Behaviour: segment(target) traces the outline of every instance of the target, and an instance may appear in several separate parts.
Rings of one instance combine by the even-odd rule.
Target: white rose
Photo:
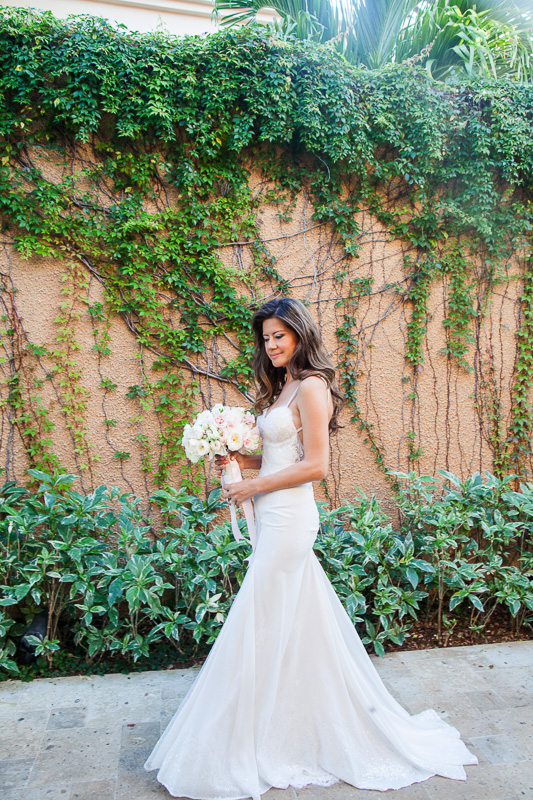
[[[199,444],[198,440],[191,439],[185,446],[185,450],[187,458],[194,463],[197,463],[200,457],[198,450],[198,444]]]
[[[231,408],[227,414],[226,417],[229,426],[233,426],[235,428],[241,425],[242,421],[242,416],[239,412],[239,409]]]
[[[259,446],[260,442],[260,438],[253,433],[248,436],[244,438],[244,446],[248,452],[252,452],[256,450]]]
[[[228,449],[232,451],[236,451],[240,449],[243,445],[243,438],[242,434],[240,430],[236,429],[231,431],[228,436],[226,442]]]
[[[202,457],[210,452],[210,444],[206,440],[203,440],[199,441],[197,450],[200,457]]]
[[[184,428],[182,439],[182,445],[185,446],[185,445],[192,437],[192,427],[190,424],[186,424]]]

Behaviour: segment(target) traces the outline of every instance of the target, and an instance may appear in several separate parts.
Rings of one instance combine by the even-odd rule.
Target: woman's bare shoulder
[[[325,379],[317,375],[311,375],[302,380],[299,387],[299,393],[303,393],[307,397],[322,395],[327,388],[327,383]]]

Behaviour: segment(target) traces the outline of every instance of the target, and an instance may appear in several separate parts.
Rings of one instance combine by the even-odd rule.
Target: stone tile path
[[[143,770],[144,761],[194,679],[197,669],[132,674],[36,680],[30,683],[11,681],[0,683],[0,800],[169,800],[169,795],[152,774]],[[533,641],[395,653],[373,661],[391,693],[413,714],[431,706],[461,731],[462,737],[479,759],[479,765],[467,767],[467,782],[436,777],[395,792],[382,793],[358,790],[341,782],[328,789],[313,787],[302,790],[270,790],[263,800],[376,800],[384,795],[398,800],[533,800]]]

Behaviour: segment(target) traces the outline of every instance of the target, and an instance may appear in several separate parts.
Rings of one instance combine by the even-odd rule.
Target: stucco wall
[[[371,293],[360,300],[357,314],[359,402],[363,416],[371,425],[376,444],[383,450],[387,469],[435,474],[439,467],[466,476],[474,471],[494,468],[488,440],[487,420],[482,409],[484,393],[495,392],[505,418],[510,409],[520,282],[512,279],[520,267],[519,257],[507,266],[508,275],[495,292],[484,314],[473,321],[469,371],[444,356],[448,288],[444,279],[432,283],[424,364],[414,375],[405,359],[406,335],[411,307],[398,290],[406,287],[409,279],[404,267],[407,244],[392,238],[367,210],[359,212],[361,250],[357,258],[347,263],[338,238],[330,227],[315,223],[310,199],[303,191],[297,198],[291,221],[281,222],[274,207],[263,204],[258,209],[261,236],[276,259],[276,268],[291,284],[293,296],[305,301],[318,322],[333,364],[338,362],[343,345],[334,334],[341,322],[351,278],[373,278]],[[139,345],[121,317],[111,319],[108,355],[95,352],[94,323],[87,307],[106,300],[103,285],[87,273],[85,286],[77,287],[72,322],[79,349],[71,353],[83,375],[80,382],[87,392],[86,438],[98,459],[83,476],[84,489],[103,483],[122,486],[146,498],[154,487],[152,475],[141,470],[141,450],[137,437],[140,432],[148,438],[153,455],[158,455],[160,424],[152,408],[142,409],[138,399],[126,397],[129,387],[139,383],[141,366]],[[68,262],[35,257],[23,261],[9,244],[4,244],[0,259],[5,285],[13,281],[17,316],[29,342],[59,349],[57,317],[72,278]],[[387,505],[391,495],[390,486],[366,440],[368,434],[350,421],[353,411],[346,407],[340,419],[344,427],[331,441],[331,461],[327,487],[316,485],[316,496],[335,505],[357,496],[357,487],[368,494],[376,493]],[[44,357],[27,368],[42,382],[38,392],[56,428],[50,434],[62,467],[78,473],[73,443],[52,382],[46,378],[46,370],[53,370],[53,362]],[[23,480],[28,461],[17,429],[9,426],[4,405],[0,450],[7,478]],[[218,402],[247,404],[233,387],[200,376],[201,402],[208,405]],[[201,368],[220,366],[234,348],[221,336],[195,361]],[[247,268],[250,262],[249,246],[234,243],[220,250],[222,261]],[[60,180],[62,168],[50,158],[39,161],[50,180]],[[410,429],[416,433],[416,444],[423,451],[416,463],[408,460]],[[249,182],[255,195],[266,189],[265,177],[253,170]],[[271,298],[268,282],[253,286],[256,301]],[[6,400],[9,360],[4,352],[2,396]],[[144,369],[150,380],[154,354],[143,350]],[[118,388],[105,394],[101,383],[109,378]],[[180,472],[178,464],[171,470],[171,481],[179,486]],[[482,291],[472,274],[476,303],[481,303]],[[175,367],[182,381],[190,381],[191,371]],[[206,470],[205,489],[215,484],[214,475]],[[121,462],[114,454],[126,450],[131,456]],[[117,423],[112,427],[105,424],[105,416]],[[347,272],[341,280],[339,270]]]
[[[50,11],[58,18],[66,18],[70,15],[88,15],[104,18],[121,25],[125,25],[132,31],[146,32],[153,31],[168,32],[178,36],[189,35],[204,35],[220,29],[219,23],[212,17],[214,6],[212,0],[40,0],[4,0],[2,5],[10,7],[35,8],[45,11]],[[257,17],[263,24],[279,17],[273,9],[264,9]]]

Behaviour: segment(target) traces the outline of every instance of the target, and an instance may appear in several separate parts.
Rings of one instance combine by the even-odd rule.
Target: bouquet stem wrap
[[[228,462],[221,476],[221,483],[223,488],[227,484],[239,482],[243,480],[239,464],[235,459],[228,458]],[[251,500],[246,500],[242,505],[247,525],[253,552],[256,546],[256,530],[253,506]],[[245,539],[240,531],[237,520],[234,502],[230,501],[230,513],[233,536],[238,541]]]

